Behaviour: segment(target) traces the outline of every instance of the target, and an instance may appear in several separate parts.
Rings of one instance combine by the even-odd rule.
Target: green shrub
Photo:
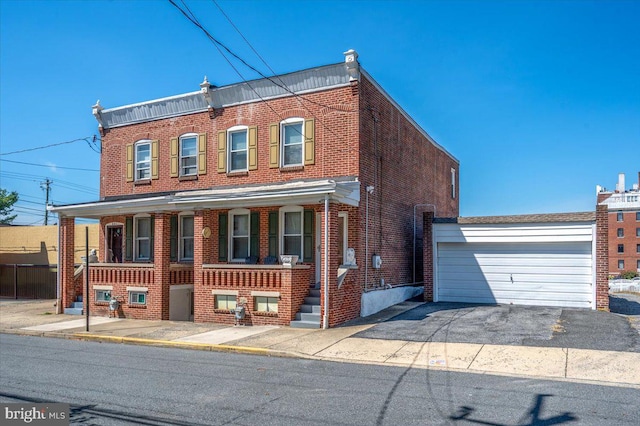
[[[638,276],[638,273],[635,271],[631,271],[623,271],[620,275],[621,278],[626,279],[632,279]]]

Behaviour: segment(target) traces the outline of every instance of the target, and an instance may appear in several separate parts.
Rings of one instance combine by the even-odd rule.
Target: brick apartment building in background
[[[62,306],[69,307],[83,292],[83,284],[74,278],[73,249],[75,217],[99,219],[100,227],[99,263],[90,265],[90,291],[82,296],[94,315],[107,315],[111,298],[119,300],[118,316],[132,318],[186,320],[234,324],[234,308],[245,306],[245,324],[329,327],[360,316],[362,294],[371,289],[422,282],[422,221],[415,218],[427,209],[452,218],[459,214],[459,161],[434,141],[359,64],[356,51],[347,51],[343,62],[268,78],[217,87],[204,80],[197,91],[105,110],[98,102],[93,109],[102,137],[100,199],[96,202],[51,207],[60,217]],[[289,263],[285,255],[298,256],[298,262]]]
[[[597,203],[607,205],[609,213],[609,239],[609,275],[617,275],[624,271],[640,271],[640,171],[638,177],[638,183],[634,183],[631,188],[627,190],[625,184],[625,174],[619,174],[615,191],[609,191],[597,185]]]

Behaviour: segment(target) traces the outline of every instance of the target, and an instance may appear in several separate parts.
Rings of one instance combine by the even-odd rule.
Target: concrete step
[[[318,329],[320,328],[320,324],[319,322],[311,321],[295,320],[290,322],[290,327],[293,328],[314,329]]]
[[[321,312],[321,306],[319,305],[311,305],[303,304],[300,308],[299,312],[302,313],[315,313],[320,314]]]
[[[310,305],[320,305],[320,297],[312,297],[308,296],[304,298],[304,303]]]
[[[310,289],[309,294],[310,297],[315,297],[319,298],[321,297],[321,293],[320,289]]]
[[[64,308],[64,314],[73,315],[83,315],[83,308]]]
[[[316,322],[319,324],[321,320],[320,315],[319,313],[302,313],[298,312],[297,314],[296,312],[296,320],[301,321]]]

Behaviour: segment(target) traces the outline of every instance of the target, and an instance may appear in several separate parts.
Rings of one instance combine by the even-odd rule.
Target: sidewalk
[[[118,343],[139,344],[211,351],[226,351],[273,356],[295,357],[330,361],[362,363],[417,368],[441,369],[479,373],[591,382],[610,385],[640,387],[640,353],[563,348],[500,345],[473,343],[423,342],[355,337],[354,335],[420,305],[418,302],[405,302],[387,309],[375,315],[350,322],[345,326],[324,330],[309,330],[270,326],[231,327],[222,325],[171,321],[152,321],[90,317],[90,332],[85,331],[86,317],[54,314],[53,301],[15,302],[1,301],[0,306],[0,332],[5,333]]]

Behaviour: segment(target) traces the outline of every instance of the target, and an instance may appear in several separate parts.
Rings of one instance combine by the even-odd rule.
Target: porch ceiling
[[[360,182],[355,179],[342,181],[331,180],[295,181],[247,187],[227,188],[178,192],[171,194],[159,196],[151,194],[147,197],[108,201],[101,201],[78,204],[54,206],[48,206],[47,209],[62,216],[89,218],[98,218],[105,216],[144,213],[209,209],[222,209],[311,204],[319,203],[324,201],[324,195],[328,195],[331,202],[337,202],[358,207],[360,199]]]

